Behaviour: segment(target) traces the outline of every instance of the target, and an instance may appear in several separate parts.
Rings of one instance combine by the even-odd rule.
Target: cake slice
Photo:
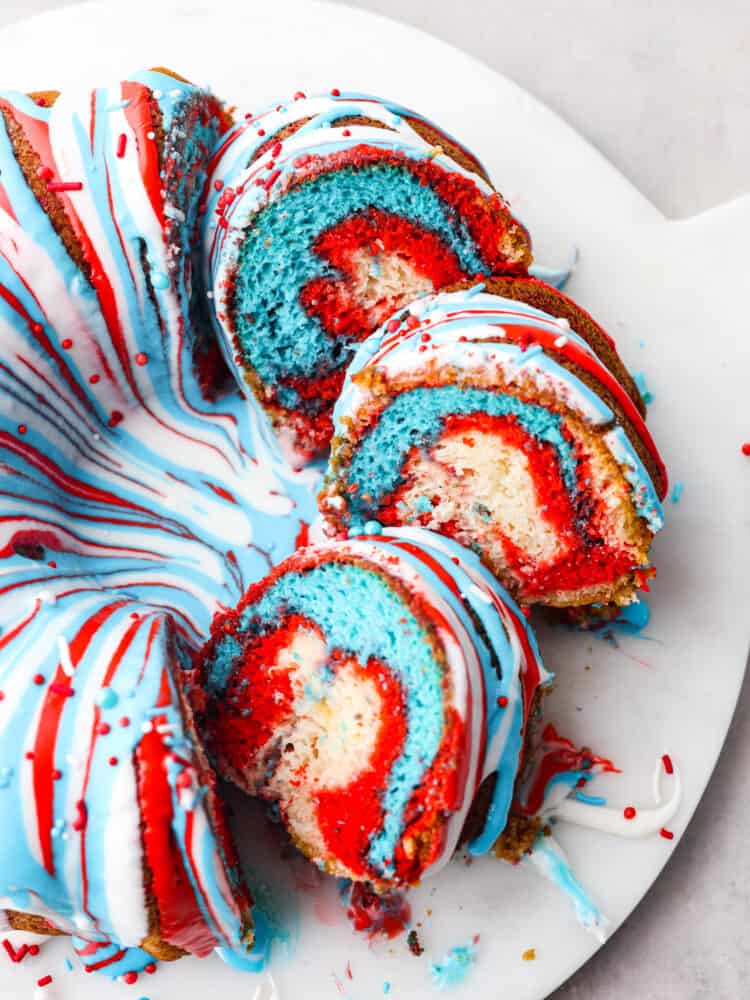
[[[467,837],[470,852],[485,853],[495,845],[508,824],[516,777],[522,760],[527,721],[546,674],[533,637],[518,608],[473,554],[451,541],[420,529],[402,529],[299,550],[246,593],[237,608],[214,619],[212,638],[200,655],[195,695],[203,705],[198,717],[220,771],[249,793],[277,805],[284,824],[301,852],[325,871],[382,888],[415,883],[439,870]],[[539,826],[530,821],[507,840],[522,854]]]
[[[652,573],[648,557],[653,536],[664,524],[660,503],[667,489],[666,471],[644,420],[644,405],[610,338],[584,311],[555,289],[533,278],[493,278],[418,300],[392,318],[358,350],[335,410],[335,433],[321,504],[331,536],[358,533],[370,520],[387,525],[419,525],[448,535],[476,552],[518,601],[564,607],[630,603]]]
[[[303,462],[326,448],[331,436],[331,411],[355,346],[397,308],[417,295],[480,273],[525,273],[532,257],[527,236],[471,151],[422,116],[389,100],[337,91],[308,98],[301,94],[247,117],[228,134],[215,158],[205,217],[204,246],[206,281],[213,298],[217,332],[229,364],[243,387],[248,385],[266,409],[293,459]]]

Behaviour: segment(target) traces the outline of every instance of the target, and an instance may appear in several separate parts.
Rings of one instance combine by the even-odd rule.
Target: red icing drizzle
[[[156,727],[167,722],[166,714],[153,718],[153,728],[143,735],[136,751],[139,799],[142,813],[144,850],[152,877],[152,891],[158,905],[161,935],[164,939],[194,955],[205,956],[216,947],[217,941],[206,924],[183,864],[183,859],[172,830],[173,813],[172,794],[167,772],[167,763],[172,751],[167,747],[163,734],[156,732]],[[172,700],[166,669],[162,678],[162,688],[157,706],[169,707]],[[188,828],[185,834],[185,841],[189,846],[191,814],[188,814]]]
[[[33,783],[37,820],[37,825],[43,864],[49,874],[55,874],[52,845],[52,834],[54,803],[54,759],[57,735],[63,712],[70,699],[48,690],[43,703],[34,746],[33,773]],[[70,643],[71,658],[74,663],[81,659],[90,643],[98,631],[118,608],[122,607],[125,601],[119,601],[103,607],[88,619]],[[59,664],[54,677],[54,683],[66,685],[68,678]]]

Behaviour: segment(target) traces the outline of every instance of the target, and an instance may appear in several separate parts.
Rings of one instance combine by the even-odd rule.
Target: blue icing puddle
[[[453,947],[442,959],[431,963],[430,970],[432,981],[441,991],[457,987],[464,983],[476,961],[477,955],[477,949],[475,944],[471,943],[466,945]]]

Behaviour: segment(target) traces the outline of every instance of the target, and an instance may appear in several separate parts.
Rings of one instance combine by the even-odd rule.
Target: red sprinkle
[[[116,154],[119,159],[124,157],[127,145],[127,136],[125,133],[121,133],[118,138],[117,146],[116,150]]]
[[[136,363],[140,366],[145,366],[148,362],[148,355],[142,352],[136,354],[135,359]]]
[[[636,815],[636,810],[633,806],[629,806],[624,809],[623,813],[625,820],[632,820]]]
[[[33,944],[29,947],[28,951],[31,956],[34,957],[38,955],[40,950],[39,945]]]
[[[97,384],[100,380],[100,375],[96,373],[95,373],[90,376],[89,381],[90,384]]]
[[[27,751],[25,754],[25,759],[29,760],[33,760],[34,758],[34,752],[32,751]]]
[[[305,93],[301,91],[297,91],[294,95],[294,99],[297,100],[301,99],[305,99],[306,97]]]
[[[214,188],[217,192],[222,190],[224,186],[224,182],[220,179],[216,179],[213,183]]]
[[[400,325],[400,321],[395,319],[388,322],[386,326],[386,331],[389,333],[393,333],[397,331]]]
[[[38,673],[33,676],[33,682],[37,685],[41,685],[45,683],[45,678],[43,674]]]
[[[53,560],[49,560],[48,565],[49,567],[54,569],[57,568],[57,563]]]
[[[19,434],[23,435],[26,434],[27,430],[27,426],[24,424],[19,424],[18,426],[18,430]]]
[[[73,345],[73,341],[69,338],[65,338],[61,343],[62,348],[65,350],[69,350]]]
[[[50,192],[61,192],[78,191],[83,189],[83,186],[82,182],[49,182],[47,187]]]
[[[670,775],[674,772],[673,764],[669,755],[665,754],[662,758],[662,762],[666,773]]]
[[[62,777],[62,773],[59,769],[54,769],[51,774],[52,778],[56,781],[61,779]]]
[[[670,840],[674,839],[674,833],[665,828],[660,829],[660,836],[665,839]]]
[[[228,223],[226,219],[222,216],[218,218],[217,223],[221,228],[228,228]]]
[[[144,970],[147,974],[151,975],[155,973],[157,969],[156,963],[150,963],[146,965]]]
[[[262,129],[258,129],[257,134],[258,136],[262,137],[266,135],[266,131],[265,130],[261,128]]]
[[[119,723],[120,726],[124,728],[130,725],[130,720],[127,716],[123,716],[125,717],[120,718]]]
[[[111,756],[108,762],[110,766],[116,766],[118,763],[118,758],[115,756]]]
[[[46,181],[50,180],[54,177],[54,173],[52,169],[47,166],[41,165],[37,169],[37,176],[41,179]]]
[[[35,102],[38,106],[42,107],[46,107],[47,105],[46,99],[43,97],[39,97],[35,99]]]
[[[44,987],[50,984],[53,980],[52,975],[47,975],[37,980],[37,986]]]
[[[742,450],[742,454],[746,456],[750,456],[750,442],[745,442],[747,443],[743,443],[741,450]]]
[[[2,945],[12,962],[19,963],[24,959],[29,949],[25,944],[21,945],[17,951],[13,949],[13,947],[8,939],[3,939]]]
[[[132,971],[125,973],[123,978],[125,983],[129,985],[132,985],[136,983],[138,978],[137,973]]]
[[[111,729],[110,725],[105,722],[100,722],[97,727],[97,733],[100,735],[106,735],[110,733]]]
[[[113,410],[111,415],[109,419],[108,423],[110,427],[114,427],[121,423],[124,417],[121,411]]]
[[[508,698],[505,696],[500,696],[497,700],[498,707],[505,708],[508,704]]]
[[[342,136],[347,137],[351,136],[351,131],[347,128],[342,131]]]
[[[331,91],[332,96],[336,97],[340,96],[340,89],[338,88],[333,88]]]

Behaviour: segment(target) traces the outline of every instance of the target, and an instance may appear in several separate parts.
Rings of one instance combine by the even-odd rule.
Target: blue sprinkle
[[[463,298],[470,298],[475,296],[483,292],[486,288],[486,283],[480,282],[469,289],[463,292]]]
[[[476,960],[476,947],[472,944],[462,946],[456,946],[447,953],[440,962],[432,962],[431,967],[431,973],[432,979],[439,989],[444,990],[461,985],[466,979]]]
[[[357,522],[353,522],[348,530],[348,537],[355,537],[362,534],[364,531],[363,525]]]
[[[606,805],[606,798],[588,795],[581,791],[577,791],[574,796],[575,799],[588,805],[597,806],[602,806]]]
[[[72,972],[74,967],[73,968],[73,964],[69,958],[65,958],[65,965],[68,972]]]
[[[118,696],[115,691],[108,687],[103,687],[96,696],[96,701],[99,706],[106,709],[114,707],[118,702]]]
[[[383,983],[383,993],[385,994],[389,994],[391,990],[391,983],[387,981]]]
[[[680,501],[681,496],[684,489],[684,484],[681,482],[675,482],[672,492],[671,497],[672,502],[676,504]]]
[[[382,524],[376,520],[368,520],[364,526],[364,533],[367,535],[380,535],[382,532]]]
[[[639,343],[639,348],[644,349],[646,345],[644,340],[640,340]]]

